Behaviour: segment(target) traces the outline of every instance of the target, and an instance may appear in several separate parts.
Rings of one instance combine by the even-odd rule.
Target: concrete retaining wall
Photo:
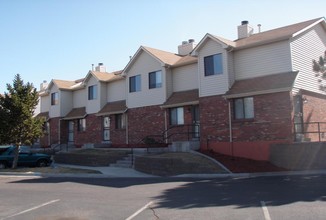
[[[310,142],[308,143],[304,143],[282,144],[275,144],[271,146],[270,151],[270,156],[269,161],[278,166],[286,168],[292,170],[317,170],[326,169],[326,142]]]

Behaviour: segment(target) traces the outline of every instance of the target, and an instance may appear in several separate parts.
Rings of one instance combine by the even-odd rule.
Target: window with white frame
[[[215,54],[213,55],[204,57],[204,64],[205,72],[205,76],[209,76],[214,75],[223,74],[222,56],[222,54]]]
[[[86,119],[84,118],[82,119],[78,119],[78,131],[86,131]]]
[[[183,107],[179,107],[175,108],[171,108],[170,111],[170,125],[183,125],[184,123],[184,111]]]
[[[254,102],[253,97],[246,97],[244,98],[240,98],[234,99],[234,118],[237,119],[253,119],[254,117]]]
[[[129,78],[129,91],[130,93],[135,92],[141,91],[141,75],[135,75],[137,76],[133,76]]]
[[[53,92],[55,93],[51,93],[51,105],[58,105],[59,101],[59,97],[58,92]]]
[[[154,72],[150,72],[149,75],[149,89],[160,88],[162,87],[162,71],[156,71]]]
[[[93,86],[89,86],[88,89],[88,100],[93,100],[97,99],[97,85],[91,85]]]

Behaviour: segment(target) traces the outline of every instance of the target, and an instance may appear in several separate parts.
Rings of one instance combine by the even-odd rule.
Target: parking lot
[[[284,176],[245,178],[204,179],[150,178],[56,178],[0,176],[1,189],[0,220],[11,219],[69,219],[73,220],[84,219],[138,219],[261,219],[265,220],[280,219],[324,219],[326,215],[326,191],[325,187],[326,179],[324,175],[307,175],[303,176]]]

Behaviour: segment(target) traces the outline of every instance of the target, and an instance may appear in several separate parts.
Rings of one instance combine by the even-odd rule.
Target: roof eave
[[[284,87],[286,88],[281,88],[266,90],[257,91],[242,93],[233,94],[227,95],[223,95],[224,98],[229,99],[245,97],[252,96],[267,94],[274,93],[283,92],[292,91],[293,87]]]
[[[195,101],[186,102],[171,104],[167,105],[163,105],[159,106],[163,109],[170,108],[178,107],[182,106],[195,105],[199,104],[199,101],[197,100]]]

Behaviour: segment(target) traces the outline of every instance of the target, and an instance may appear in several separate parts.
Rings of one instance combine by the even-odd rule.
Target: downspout
[[[229,138],[231,150],[231,153],[232,157],[234,156],[233,147],[233,141],[232,126],[232,115],[231,106],[231,102],[232,101],[228,100],[229,117]]]

